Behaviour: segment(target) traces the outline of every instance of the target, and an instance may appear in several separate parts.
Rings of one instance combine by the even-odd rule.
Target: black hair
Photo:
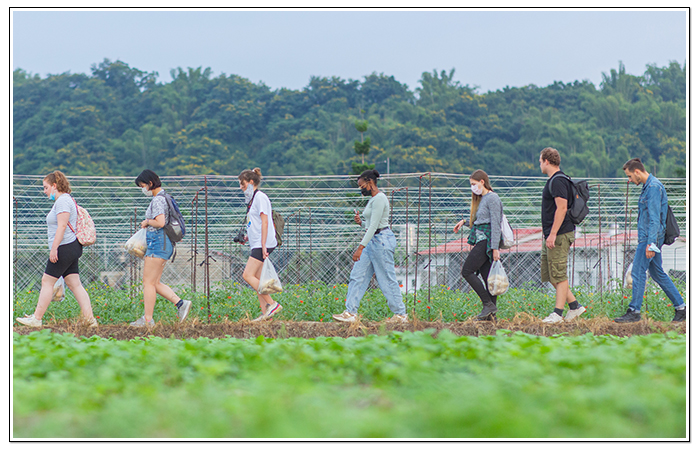
[[[375,169],[371,169],[363,172],[358,178],[358,180],[373,181],[376,186],[377,182],[377,179],[380,178],[380,173]]]
[[[156,173],[148,169],[144,169],[138,176],[135,181],[135,184],[138,186],[142,183],[149,187],[149,191],[150,190],[161,187],[161,183],[160,179]]]

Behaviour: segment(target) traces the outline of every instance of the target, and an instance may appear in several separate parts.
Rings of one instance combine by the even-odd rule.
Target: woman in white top
[[[266,194],[257,189],[263,177],[259,168],[251,170],[244,170],[239,176],[239,186],[243,190],[248,210],[246,225],[246,229],[251,252],[242,277],[253,289],[258,290],[263,262],[277,246],[277,242],[272,217],[271,202]],[[271,298],[271,296],[258,294],[262,314],[253,321],[269,319],[281,310],[282,306]]]
[[[97,327],[97,322],[93,315],[89,296],[82,284],[79,276],[78,261],[82,253],[82,246],[78,241],[74,231],[77,223],[77,205],[70,195],[71,189],[66,177],[61,171],[55,171],[45,177],[43,181],[43,192],[50,200],[55,201],[46,219],[48,228],[48,241],[50,253],[44,274],[41,281],[41,288],[37,305],[33,314],[16,320],[25,326],[42,327],[42,318],[52,299],[54,286],[59,277],[63,277],[66,285],[71,289],[81,309],[83,319],[92,327]]]

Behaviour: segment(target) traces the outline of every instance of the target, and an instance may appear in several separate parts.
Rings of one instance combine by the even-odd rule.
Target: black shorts
[[[253,248],[255,249],[251,249],[250,257],[251,257],[262,262],[264,261],[262,255],[262,248]],[[272,251],[276,248],[269,248],[267,249],[268,255],[272,253]]]
[[[56,263],[51,262],[49,258],[47,262],[45,273],[56,278],[64,277],[71,274],[79,274],[78,263],[80,257],[84,249],[77,239],[70,243],[61,245],[58,248],[58,259]]]

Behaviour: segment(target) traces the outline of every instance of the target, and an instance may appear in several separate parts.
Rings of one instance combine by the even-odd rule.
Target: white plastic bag
[[[632,270],[633,264],[631,263],[628,268],[625,275],[624,280],[624,288],[630,289],[633,287]]]
[[[496,296],[504,294],[508,290],[509,282],[506,273],[500,260],[499,260],[492,263],[488,278],[488,289],[491,294],[492,295]]]
[[[146,228],[141,228],[128,240],[124,246],[128,253],[139,258],[143,259],[147,250],[146,232]]]
[[[501,229],[501,239],[499,243],[499,249],[507,249],[515,245],[515,241],[514,234],[512,227],[510,226],[505,214],[502,214],[502,218],[500,227]]]
[[[52,301],[57,302],[62,302],[65,297],[65,283],[63,277],[59,277],[54,285],[53,292]]]
[[[261,273],[258,291],[259,294],[264,295],[268,294],[279,293],[283,291],[282,286],[271,259],[268,257],[264,261]]]

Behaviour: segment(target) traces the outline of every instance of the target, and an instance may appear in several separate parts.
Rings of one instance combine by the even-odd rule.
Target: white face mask
[[[249,183],[244,192],[245,200],[246,204],[250,203],[251,199],[252,200],[255,189],[253,183]]]
[[[148,188],[146,187],[142,187],[142,192],[143,192],[145,196],[149,197],[153,196],[153,195],[152,191],[148,190]]]
[[[472,191],[475,195],[482,195],[483,189],[477,184],[474,184],[470,186]]]

